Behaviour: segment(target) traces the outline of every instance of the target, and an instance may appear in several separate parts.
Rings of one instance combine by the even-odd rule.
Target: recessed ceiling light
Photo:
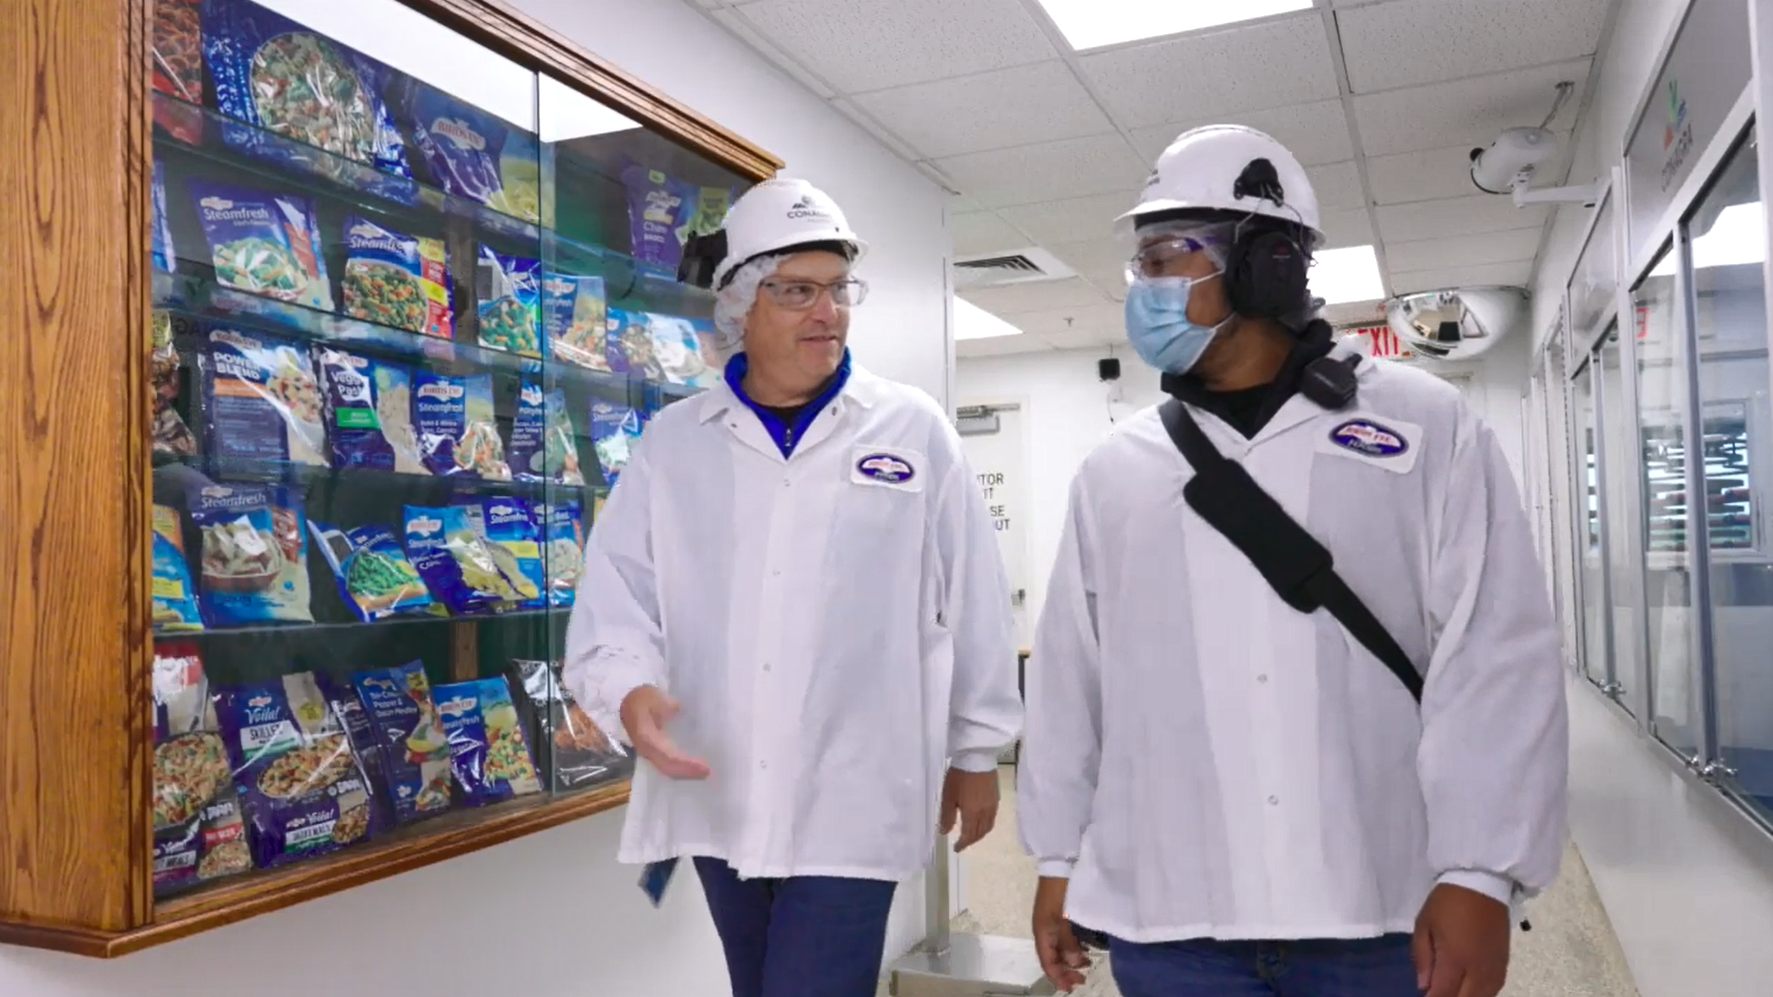
[[[956,297],[954,301],[954,337],[956,341],[991,338],[1023,334],[1022,329],[984,310],[962,298]]]
[[[1310,0],[1166,0],[1039,0],[1068,42],[1078,51],[1146,39],[1167,36],[1308,9],[1314,5]]]
[[[1309,272],[1309,287],[1314,296],[1323,298],[1327,305],[1383,299],[1385,295],[1375,253],[1371,245],[1317,251],[1313,257],[1313,264]]]

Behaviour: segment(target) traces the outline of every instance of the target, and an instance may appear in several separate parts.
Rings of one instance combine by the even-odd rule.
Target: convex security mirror
[[[1473,359],[1486,352],[1526,323],[1528,316],[1528,294],[1522,287],[1484,286],[1439,290],[1401,295],[1386,302],[1387,321],[1394,333],[1418,355],[1453,361]]]

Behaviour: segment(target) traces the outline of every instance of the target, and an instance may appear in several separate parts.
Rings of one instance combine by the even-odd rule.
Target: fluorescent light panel
[[[1041,4],[1075,50],[1084,50],[1183,33],[1312,8],[1312,0],[1040,0]]]
[[[1022,329],[992,314],[962,298],[956,297],[954,301],[954,337],[956,341],[992,338],[1023,334]]]
[[[1309,272],[1310,291],[1330,305],[1383,299],[1385,292],[1374,249],[1371,245],[1317,251],[1312,258],[1314,262]]]

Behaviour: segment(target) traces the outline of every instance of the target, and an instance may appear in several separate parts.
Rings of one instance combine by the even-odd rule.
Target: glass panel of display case
[[[1688,543],[1698,508],[1688,500],[1687,474],[1692,451],[1684,426],[1690,403],[1687,331],[1674,271],[1661,262],[1674,257],[1672,246],[1665,246],[1651,273],[1632,291],[1638,364],[1638,413],[1641,437],[1641,500],[1646,554],[1643,579],[1647,606],[1647,656],[1651,672],[1652,727],[1668,744],[1690,757],[1697,747],[1697,664],[1693,656],[1693,587],[1701,566],[1696,545]]]
[[[527,429],[524,386],[543,377],[541,175],[533,74],[391,0],[335,5],[169,0],[154,7],[154,351],[155,895],[167,898],[237,874],[288,866],[545,799],[535,748],[549,739],[548,717],[524,713],[514,661],[549,658],[555,616],[544,565],[546,478],[513,470]]]
[[[1637,494],[1636,419],[1628,404],[1626,386],[1627,371],[1623,368],[1619,324],[1610,325],[1599,350],[1604,448],[1604,480],[1607,491],[1606,517],[1611,627],[1611,680],[1623,691],[1634,691],[1642,685],[1643,622],[1638,611],[1638,596],[1643,580]],[[1621,695],[1620,702],[1629,707],[1635,698]]]
[[[1686,224],[1692,245],[1696,330],[1700,345],[1700,392],[1705,414],[1705,470],[1711,534],[1710,604],[1720,756],[1735,774],[1726,782],[1765,817],[1773,820],[1773,671],[1765,648],[1773,637],[1773,575],[1762,516],[1765,468],[1773,459],[1770,447],[1769,365],[1763,270],[1766,242],[1762,201],[1756,170],[1756,140],[1753,128],[1732,154]]]
[[[1599,450],[1596,429],[1596,398],[1593,362],[1588,362],[1580,369],[1572,383],[1573,416],[1576,444],[1578,482],[1575,490],[1579,524],[1579,603],[1582,609],[1582,659],[1587,677],[1598,686],[1609,681],[1606,629],[1607,616],[1600,502]]]

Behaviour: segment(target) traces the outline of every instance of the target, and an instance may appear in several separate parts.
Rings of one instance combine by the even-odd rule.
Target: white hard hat
[[[1267,134],[1242,125],[1211,125],[1183,132],[1160,156],[1136,207],[1115,220],[1116,232],[1129,236],[1140,217],[1186,210],[1199,210],[1261,215],[1309,228],[1321,242],[1322,231],[1317,200],[1305,171],[1294,155]]]
[[[850,246],[852,261],[861,259],[867,246],[851,229],[842,211],[830,197],[804,180],[779,177],[759,183],[740,196],[730,208],[723,225],[726,237],[726,254],[713,273],[713,285],[718,288],[734,269],[755,257],[809,244],[836,242]]]

